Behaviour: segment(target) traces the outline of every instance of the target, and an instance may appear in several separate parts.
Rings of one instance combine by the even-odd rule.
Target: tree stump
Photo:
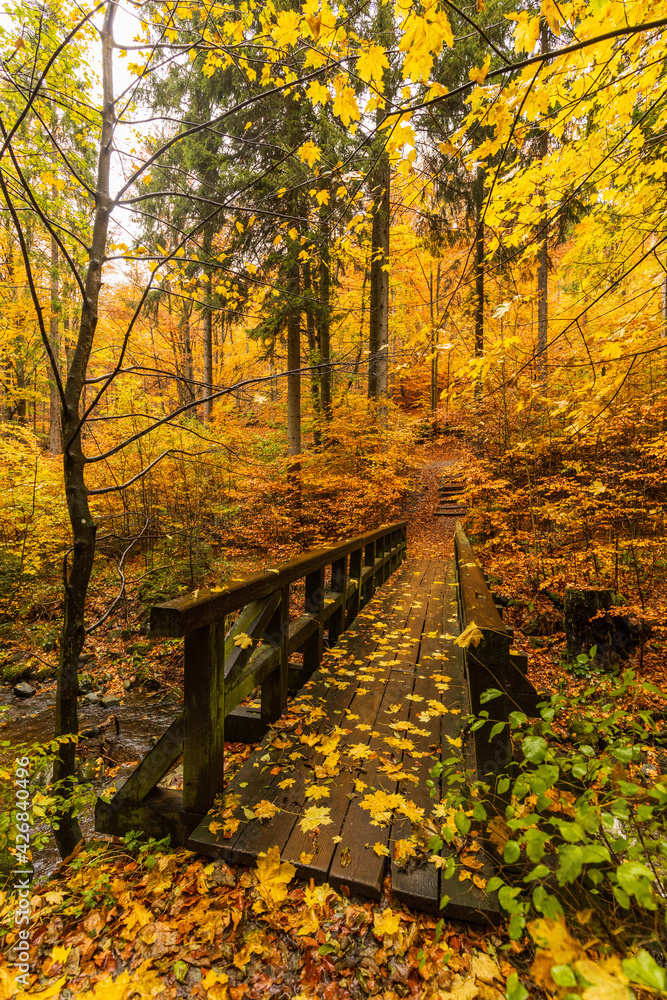
[[[611,612],[613,608],[624,602],[611,589],[567,588],[565,593],[564,616],[568,655],[571,660],[583,653],[588,654],[593,646],[597,647],[595,659],[601,666],[612,667],[620,660],[626,659],[642,638],[641,625],[631,616]],[[607,613],[596,618],[600,611]]]
[[[614,595],[610,589],[593,589],[565,588],[564,619],[567,644],[567,655],[572,659],[583,653],[588,654],[592,646],[597,646],[596,658],[602,662],[606,661],[613,645],[612,636],[614,629],[613,618],[609,615],[594,617],[601,611],[607,612],[612,608]]]

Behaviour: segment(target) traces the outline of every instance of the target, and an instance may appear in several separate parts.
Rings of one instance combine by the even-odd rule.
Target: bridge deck
[[[471,858],[471,877],[444,880],[437,866],[427,860],[402,862],[399,854],[410,836],[425,843],[434,831],[427,818],[434,803],[425,782],[444,745],[451,755],[449,740],[458,740],[468,708],[462,651],[452,640],[459,633],[453,563],[410,559],[391,577],[324,658],[320,666],[226,789],[223,808],[213,809],[190,835],[189,848],[239,864],[254,865],[259,854],[278,845],[282,860],[294,863],[299,877],[342,886],[367,897],[379,899],[386,874],[391,873],[392,894],[407,904],[436,913],[443,893],[449,895],[448,915],[472,919],[475,912],[490,915],[496,908],[481,886],[491,872],[481,852]],[[475,767],[471,749],[463,738],[466,766]]]

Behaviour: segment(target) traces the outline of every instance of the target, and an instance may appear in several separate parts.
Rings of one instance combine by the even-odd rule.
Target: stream
[[[101,725],[113,714],[119,721],[119,734],[112,728],[106,729],[104,742],[105,770],[114,769],[113,776],[102,776],[89,783],[98,794],[111,785],[119,786],[129,775],[138,761],[144,756],[183,708],[182,703],[163,702],[164,692],[152,694],[129,694],[121,700],[120,706],[109,708],[96,704],[79,703],[79,731]],[[25,701],[16,698],[9,687],[0,688],[0,730],[0,763],[8,765],[16,758],[18,748],[27,744],[45,743],[53,736],[55,711],[55,686]],[[34,854],[34,881],[42,881],[50,875],[61,861],[51,834],[48,844]],[[94,837],[94,805],[78,817],[85,840]],[[100,756],[100,737],[94,737],[81,744],[84,758],[94,761]]]

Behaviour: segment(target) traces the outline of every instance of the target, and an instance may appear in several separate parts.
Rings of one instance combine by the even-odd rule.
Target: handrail
[[[516,709],[534,716],[540,696],[519,666],[520,656],[511,652],[511,639],[503,623],[469,540],[457,520],[454,541],[455,564],[458,593],[459,614],[462,630],[474,624],[481,634],[465,648],[465,663],[471,714],[479,719],[486,711],[489,721],[473,729],[478,774],[486,780],[504,772],[512,758],[512,749],[509,728],[509,713]],[[501,692],[489,702],[482,697],[489,688]],[[500,731],[494,732],[497,723],[505,723]]]
[[[222,588],[214,590],[201,589],[196,592],[153,607],[150,622],[151,632],[156,635],[180,637],[248,604],[252,601],[259,600],[309,574],[336,561],[390,533],[406,528],[407,522],[400,521],[331,545],[307,552],[272,568],[255,572]]]

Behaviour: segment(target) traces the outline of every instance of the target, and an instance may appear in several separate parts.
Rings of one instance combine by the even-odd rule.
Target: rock
[[[92,680],[89,675],[84,674],[79,678],[78,685],[78,694],[83,695],[90,693],[93,689],[93,684]]]
[[[91,652],[89,653],[84,653],[80,654],[79,659],[79,664],[85,664],[91,662],[97,658],[96,653]]]
[[[166,692],[164,696],[158,704],[172,704],[182,701],[182,693],[175,689],[171,689]]]
[[[575,715],[570,722],[568,729],[569,734],[572,741],[579,745],[588,745],[594,749],[598,747],[599,741],[599,735],[595,725],[591,722],[581,715]]]
[[[30,698],[36,694],[36,690],[32,685],[25,681],[17,683],[13,688],[12,691],[15,696],[24,699]]]
[[[85,704],[97,704],[100,700],[100,695],[96,692],[91,692],[86,694],[83,700]]]
[[[80,783],[91,782],[95,777],[95,763],[91,760],[87,760],[80,765],[77,771],[77,777]]]
[[[101,704],[104,708],[111,708],[120,706],[120,701],[119,697],[115,695],[110,694],[108,695],[103,695],[100,700]]]
[[[131,682],[128,678],[123,681],[123,689],[127,691],[131,688]]]

